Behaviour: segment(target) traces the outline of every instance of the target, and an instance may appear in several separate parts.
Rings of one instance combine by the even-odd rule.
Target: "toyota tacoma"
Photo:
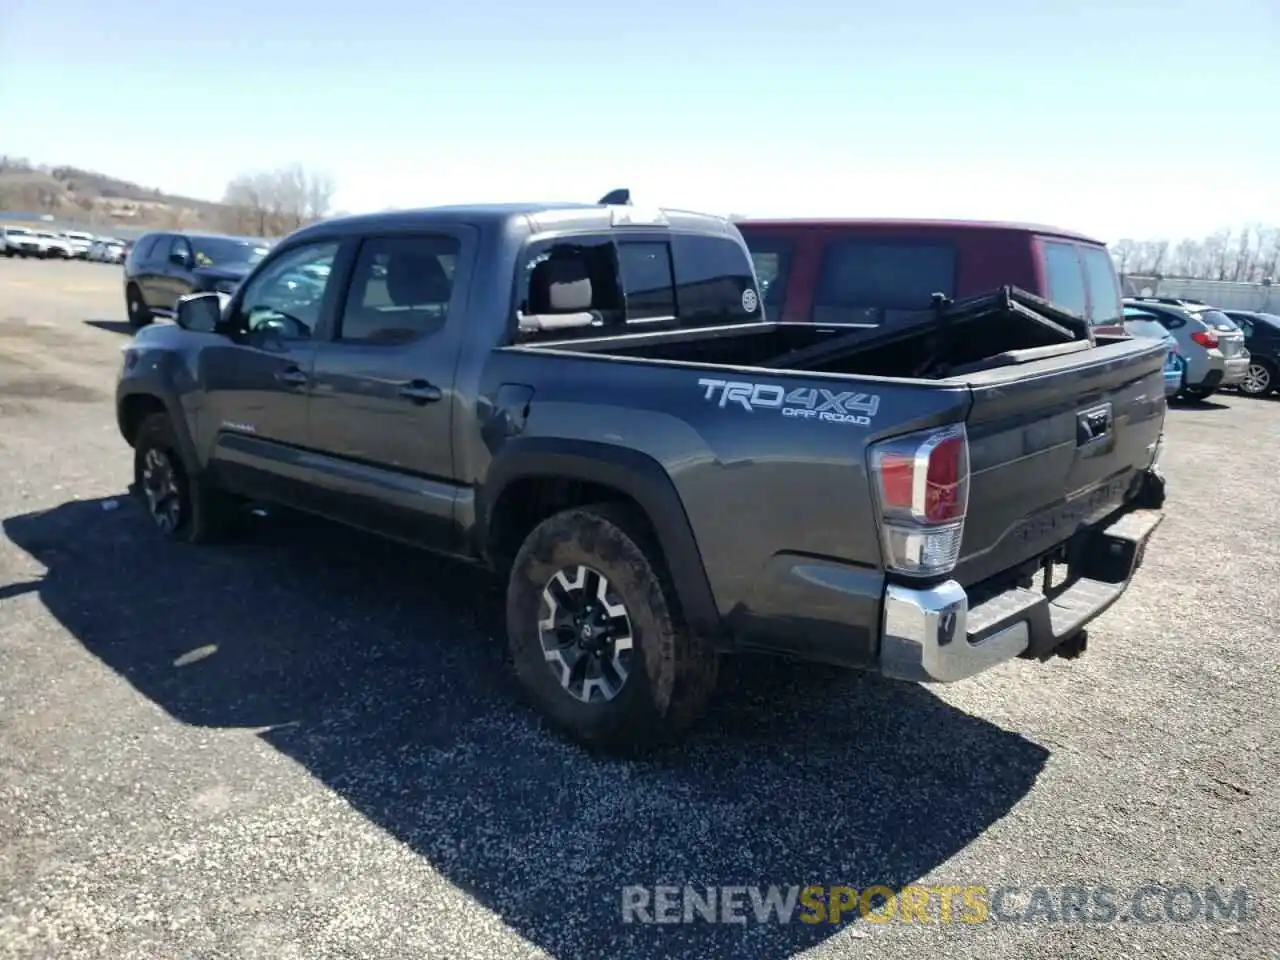
[[[1010,287],[954,303],[939,293],[929,308],[882,327],[775,323],[765,316],[751,258],[736,226],[721,217],[602,204],[469,206],[355,216],[309,225],[278,243],[234,290],[184,296],[171,323],[144,327],[126,347],[117,392],[118,427],[133,451],[136,490],[162,534],[192,544],[228,533],[246,503],[271,501],[489,567],[505,581],[505,621],[515,670],[528,696],[552,722],[586,745],[637,748],[674,737],[704,711],[723,655],[751,650],[866,669],[906,681],[956,682],[1005,661],[1080,655],[1087,625],[1124,593],[1162,516],[1164,484],[1157,465],[1165,413],[1162,342],[1094,334],[1084,319]]]

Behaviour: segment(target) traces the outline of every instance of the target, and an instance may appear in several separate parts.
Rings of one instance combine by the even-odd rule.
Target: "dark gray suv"
[[[231,293],[248,273],[268,252],[270,245],[260,238],[206,234],[152,233],[141,237],[130,251],[124,263],[124,291],[129,323],[134,329],[146,326],[156,316],[172,316],[178,298],[192,293],[209,292]]]

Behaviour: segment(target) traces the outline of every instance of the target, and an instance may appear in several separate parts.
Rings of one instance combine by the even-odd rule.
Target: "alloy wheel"
[[[545,660],[560,684],[568,693],[584,703],[613,700],[621,691],[628,677],[634,642],[631,620],[625,604],[605,576],[593,568],[582,564],[557,571],[542,590],[543,617],[537,625]]]
[[[141,485],[149,513],[159,529],[166,534],[172,534],[182,522],[183,503],[178,473],[168,453],[160,448],[147,449],[143,457],[141,476]]]
[[[1246,394],[1258,396],[1270,391],[1272,383],[1272,375],[1268,368],[1261,363],[1250,364],[1240,386],[1240,390]]]

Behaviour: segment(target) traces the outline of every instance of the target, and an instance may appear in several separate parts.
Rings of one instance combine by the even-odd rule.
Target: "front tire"
[[[611,751],[636,751],[670,741],[700,718],[714,690],[719,660],[712,646],[685,627],[667,570],[643,520],[619,504],[599,504],[564,511],[542,522],[528,535],[511,569],[506,604],[508,639],[518,679],[533,702],[553,724],[587,747]]]
[[[1251,360],[1250,365],[1243,379],[1237,389],[1243,394],[1254,397],[1265,397],[1277,388],[1277,370],[1270,362],[1262,360]]]
[[[232,496],[193,479],[187,464],[183,461],[174,427],[167,414],[157,413],[146,417],[134,439],[134,477],[135,491],[155,526],[166,539],[190,544],[215,542],[224,538],[232,530],[237,504]]]
[[[140,329],[152,323],[153,317],[142,298],[139,288],[134,284],[130,284],[126,289],[126,306],[129,326],[134,329]]]

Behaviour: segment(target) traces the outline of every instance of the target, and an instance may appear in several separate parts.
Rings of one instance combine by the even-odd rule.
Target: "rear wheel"
[[[1276,389],[1277,383],[1276,368],[1266,360],[1252,359],[1247,371],[1238,388],[1240,392],[1250,396],[1261,397],[1266,396]]]
[[[632,751],[673,739],[701,716],[713,692],[718,669],[716,651],[685,627],[664,563],[643,521],[622,505],[602,504],[567,510],[544,521],[528,535],[511,569],[507,595],[507,630],[516,673],[527,694],[553,724],[590,748]]]
[[[139,288],[134,284],[130,284],[126,290],[126,304],[129,325],[134,329],[138,329],[150,324],[152,320],[152,315],[142,298]]]

